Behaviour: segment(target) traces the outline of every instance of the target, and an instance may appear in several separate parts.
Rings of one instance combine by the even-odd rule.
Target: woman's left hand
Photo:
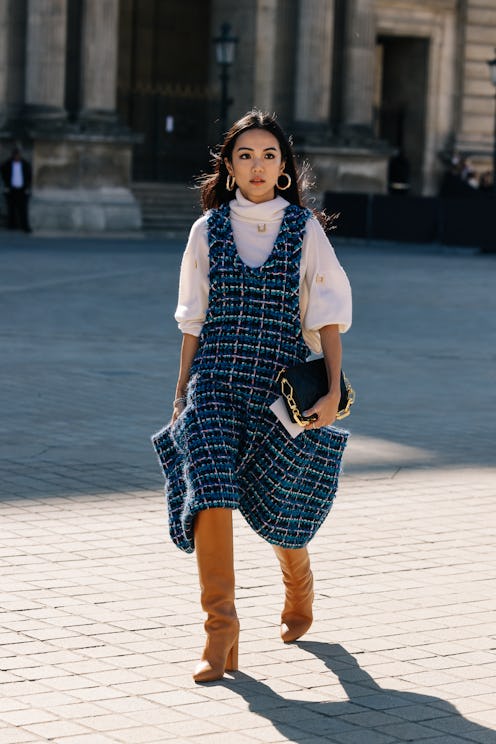
[[[307,423],[305,428],[312,430],[331,425],[336,420],[340,399],[340,393],[335,393],[329,392],[328,394],[322,397],[315,403],[313,407],[302,413],[305,417],[317,414],[317,420]]]

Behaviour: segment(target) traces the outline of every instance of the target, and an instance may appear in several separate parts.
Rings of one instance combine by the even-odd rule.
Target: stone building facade
[[[494,129],[494,92],[485,62],[493,57],[496,40],[496,0],[0,0],[0,148],[4,157],[13,142],[20,142],[33,164],[34,184],[31,215],[34,228],[81,230],[138,229],[141,215],[131,189],[133,181],[190,181],[192,175],[208,167],[209,150],[219,139],[219,73],[213,41],[226,21],[238,40],[235,60],[230,69],[230,120],[254,106],[278,113],[282,125],[293,134],[298,152],[312,163],[319,190],[386,192],[388,161],[392,153],[401,146],[411,164],[412,194],[436,194],[443,166],[441,157],[457,151],[471,158],[476,169],[490,168]]]

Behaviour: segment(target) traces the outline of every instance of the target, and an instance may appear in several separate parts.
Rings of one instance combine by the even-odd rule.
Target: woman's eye
[[[274,159],[275,155],[272,153],[266,153],[265,157],[268,159]]]
[[[248,159],[250,156],[250,154],[248,153],[243,153],[239,155],[240,159]]]

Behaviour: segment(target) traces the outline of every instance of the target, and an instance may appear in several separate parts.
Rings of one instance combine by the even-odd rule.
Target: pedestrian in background
[[[404,151],[401,147],[390,159],[388,165],[388,192],[392,195],[400,195],[404,196],[409,194],[411,186],[410,179],[410,163]]]
[[[290,142],[273,116],[252,110],[231,127],[214,161],[214,172],[201,179],[201,199],[204,215],[193,224],[182,262],[176,319],[183,336],[176,393],[171,422],[152,438],[165,474],[170,534],[175,544],[187,552],[196,552],[207,641],[193,678],[200,683],[221,678],[226,670],[236,670],[239,627],[235,606],[235,580],[233,564],[232,510],[238,508],[250,526],[273,546],[281,566],[286,593],[281,619],[282,641],[293,642],[308,630],[312,622],[313,581],[307,545],[329,513],[335,494],[347,432],[329,426],[335,421],[340,397],[341,336],[351,325],[351,293],[349,282],[317,217],[302,205],[301,187]],[[330,382],[329,391],[305,414],[317,418],[293,437],[269,408],[279,396],[277,378],[280,369],[305,361],[311,351],[323,352]]]
[[[2,163],[1,168],[1,173],[4,184],[4,193],[7,205],[7,225],[9,229],[20,229],[26,232],[31,232],[28,215],[28,202],[31,188],[32,174],[31,167],[28,161],[22,158],[21,152],[19,148],[15,147],[12,151],[10,158]]]

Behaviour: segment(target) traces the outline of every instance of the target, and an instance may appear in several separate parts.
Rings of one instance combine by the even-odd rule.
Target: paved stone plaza
[[[194,685],[190,675],[204,643],[195,559],[179,552],[168,539],[161,475],[148,438],[170,415],[180,338],[172,320],[182,240],[46,238],[0,234],[0,450],[1,489],[0,744],[54,742],[58,744],[165,743],[238,744],[279,742],[353,744],[496,742],[496,415],[496,256],[412,246],[336,243],[355,290],[355,324],[345,338],[345,368],[357,391],[357,403],[347,424],[352,432],[339,494],[332,514],[310,546],[316,582],[315,625],[300,643],[284,646],[277,635],[283,588],[273,552],[236,516],[237,604],[241,622],[240,671],[208,685]]]

